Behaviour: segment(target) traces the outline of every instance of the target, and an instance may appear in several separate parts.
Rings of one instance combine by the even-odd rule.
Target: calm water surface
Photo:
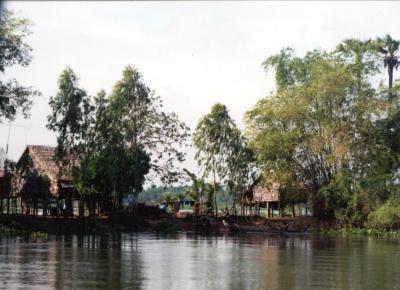
[[[338,238],[303,235],[258,235],[206,237],[189,234],[180,234],[169,236],[161,236],[146,234],[122,234],[114,236],[50,236],[47,240],[33,241],[16,238],[0,238],[0,289],[374,289],[400,289],[400,241],[395,239],[360,237]]]

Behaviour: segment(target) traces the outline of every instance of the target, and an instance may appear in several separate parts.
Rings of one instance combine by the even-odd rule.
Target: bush
[[[400,223],[400,200],[392,198],[387,201],[380,207],[368,216],[368,226],[371,227],[391,229],[395,226]]]

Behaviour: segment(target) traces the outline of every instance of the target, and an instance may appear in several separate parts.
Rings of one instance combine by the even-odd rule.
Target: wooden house
[[[303,183],[298,183],[294,186],[282,188],[281,184],[274,182],[270,182],[266,184],[262,182],[262,177],[260,177],[243,193],[242,202],[242,215],[254,214],[259,215],[261,208],[266,208],[268,217],[272,217],[277,210],[279,216],[283,216],[283,208],[289,206],[291,207],[292,215],[294,218],[296,215],[296,205],[297,207],[297,212],[301,215],[308,215],[307,196],[307,190]]]
[[[65,175],[60,175],[56,162],[54,160],[55,147],[38,145],[28,145],[21,156],[17,163],[17,169],[15,173],[16,177],[15,187],[15,191],[19,193],[21,197],[23,206],[22,213],[31,213],[32,207],[35,215],[37,212],[37,207],[41,208],[45,214],[48,210],[51,215],[52,209],[55,215],[62,212],[65,214],[71,215],[73,211],[72,206],[73,189],[71,176]]]
[[[1,214],[6,211],[7,211],[7,206],[4,205],[7,200],[8,202],[11,194],[11,187],[10,176],[6,174],[6,172],[5,171],[0,169],[0,214]]]
[[[254,206],[258,212],[260,208],[267,208],[267,217],[273,216],[274,212],[277,211],[281,217],[283,214],[283,207],[291,207],[292,217],[296,217],[296,210],[299,215],[308,216],[310,212],[308,208],[307,193],[306,187],[301,183],[296,184],[296,186],[282,188],[279,183],[273,183],[268,186],[262,184],[258,184],[254,186],[253,193],[253,200]]]
[[[277,209],[280,213],[280,202],[281,202],[280,198],[279,185],[278,183],[274,183],[269,187],[259,184],[254,187],[253,192],[253,202],[255,205],[256,209],[265,208],[267,209],[267,216],[269,217],[273,214],[273,210]]]

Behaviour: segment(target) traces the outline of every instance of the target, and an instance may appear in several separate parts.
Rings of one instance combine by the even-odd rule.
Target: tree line
[[[388,35],[372,39],[347,39],[338,44],[334,51],[310,50],[303,56],[297,56],[292,48],[284,48],[278,53],[267,58],[263,63],[265,70],[274,73],[275,87],[272,93],[258,101],[245,115],[245,131],[239,130],[224,104],[216,104],[199,121],[192,135],[192,142],[196,150],[195,158],[201,170],[200,174],[180,170],[177,165],[185,158],[182,147],[190,136],[188,127],[173,113],[164,111],[162,100],[146,85],[137,68],[127,66],[110,92],[100,90],[95,97],[79,86],[78,77],[68,66],[59,77],[57,94],[49,99],[52,113],[48,117],[47,128],[57,133],[57,147],[55,159],[60,169],[60,174],[72,173],[76,190],[86,197],[107,196],[115,209],[121,208],[123,194],[132,194],[137,197],[152,172],[169,185],[185,175],[191,184],[185,191],[196,200],[204,200],[211,204],[214,211],[218,211],[218,191],[230,195],[229,202],[234,211],[241,203],[244,191],[258,180],[265,188],[278,183],[282,206],[305,200],[312,205],[314,215],[321,219],[334,219],[343,224],[361,225],[392,226],[400,221],[399,176],[400,133],[399,84],[393,76],[399,65],[399,41]],[[10,11],[2,10],[0,72],[15,64],[28,65],[31,59],[31,49],[24,39],[29,33],[27,20],[18,18]],[[14,80],[0,82],[0,121],[13,120],[19,111],[28,117],[33,97],[40,93],[30,87],[24,87]]]
[[[93,98],[89,97],[85,90],[79,87],[78,80],[71,68],[64,69],[59,79],[59,89],[57,95],[51,98],[49,103],[53,113],[48,116],[48,128],[57,133],[57,143],[55,159],[60,169],[60,175],[71,173],[74,183],[74,187],[80,195],[99,197],[106,197],[112,200],[112,209],[121,209],[124,195],[131,194],[136,198],[142,190],[146,177],[151,171],[159,177],[162,182],[169,184],[177,182],[180,176],[180,172],[177,168],[177,164],[185,159],[182,149],[188,136],[188,127],[180,121],[175,113],[170,113],[163,110],[162,100],[145,84],[141,75],[135,68],[129,66],[124,69],[121,80],[117,81],[112,90],[108,95],[102,90]]]
[[[267,178],[267,182],[278,182],[283,199],[289,203],[305,197],[313,206],[314,216],[323,219],[337,219],[341,224],[364,225],[367,221],[371,224],[391,226],[399,221],[399,159],[400,139],[399,84],[393,81],[393,75],[399,64],[399,41],[387,36],[367,40],[347,39],[340,43],[333,52],[313,50],[306,53],[304,57],[296,57],[292,48],[284,48],[278,54],[268,57],[263,64],[266,70],[274,69],[275,75],[276,91],[269,96],[260,100],[245,116],[247,128],[246,133],[259,165]]]

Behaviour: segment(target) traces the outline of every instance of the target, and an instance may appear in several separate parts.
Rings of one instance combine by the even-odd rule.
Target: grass
[[[8,226],[0,224],[0,236],[27,236],[35,239],[40,238],[47,238],[48,234],[44,232],[32,230],[22,229],[20,229],[14,226]]]
[[[318,234],[323,235],[330,235],[328,236],[340,235],[344,236],[357,235],[372,236],[379,237],[391,237],[400,238],[400,231],[392,230],[373,229],[373,228],[367,229],[369,228],[340,228],[336,229],[316,228],[312,228],[308,230],[309,232]]]

